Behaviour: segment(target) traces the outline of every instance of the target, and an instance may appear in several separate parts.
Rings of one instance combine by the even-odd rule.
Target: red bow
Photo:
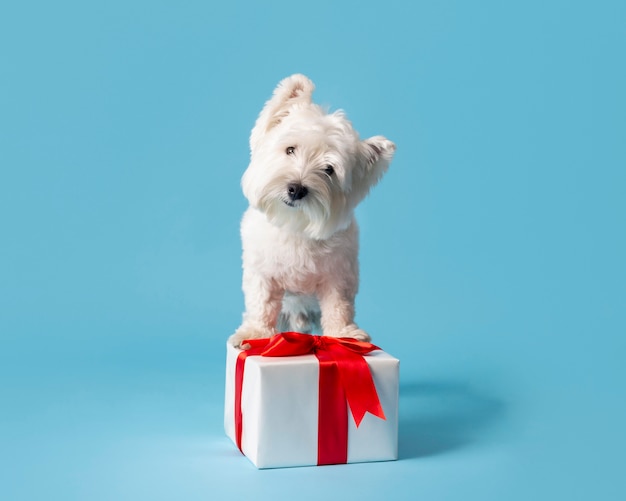
[[[350,338],[337,338],[304,334],[293,332],[285,332],[268,338],[247,340],[242,344],[249,344],[250,348],[241,352],[238,357],[236,368],[235,401],[235,417],[237,444],[241,450],[242,419],[241,410],[241,394],[245,357],[252,355],[270,356],[275,357],[314,354],[320,362],[319,393],[318,456],[318,464],[346,463],[347,459],[347,409],[345,404],[346,400],[358,428],[367,411],[384,420],[385,416],[368,365],[362,356],[380,348],[372,344]]]

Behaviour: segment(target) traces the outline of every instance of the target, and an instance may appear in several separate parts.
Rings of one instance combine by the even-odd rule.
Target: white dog
[[[323,335],[370,340],[369,336],[354,323],[354,301],[358,286],[358,229],[353,210],[387,170],[395,149],[392,142],[381,136],[361,141],[342,111],[329,114],[311,101],[314,85],[306,76],[296,74],[281,81],[257,119],[250,138],[251,161],[242,179],[243,192],[250,204],[241,223],[243,251],[243,289],[246,309],[242,324],[228,341],[235,346],[241,346],[244,340],[271,336],[281,331],[311,332],[321,327]]]

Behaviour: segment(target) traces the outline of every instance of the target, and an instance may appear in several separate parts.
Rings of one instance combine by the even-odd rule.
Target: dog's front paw
[[[360,341],[369,342],[371,341],[371,337],[364,331],[354,324],[350,324],[340,330],[336,335],[330,334],[324,334],[329,335],[336,337],[346,337],[353,338]]]
[[[242,346],[241,345],[244,340],[249,339],[249,337],[243,335],[243,333],[235,332],[237,333],[232,334],[228,339],[228,343],[236,348],[241,348]]]
[[[233,346],[237,348],[247,349],[250,346],[243,342],[249,339],[267,338],[273,336],[275,333],[274,329],[247,325],[245,324],[240,326],[234,334],[229,337],[228,342]]]
[[[365,342],[369,342],[371,341],[371,337],[364,331],[358,328],[353,330],[352,330],[347,333],[342,335],[342,337],[349,337]]]

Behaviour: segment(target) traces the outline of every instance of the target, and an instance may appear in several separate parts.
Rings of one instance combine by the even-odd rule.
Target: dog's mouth
[[[296,203],[292,201],[288,200],[283,200],[284,204],[288,206],[294,208],[296,207]]]

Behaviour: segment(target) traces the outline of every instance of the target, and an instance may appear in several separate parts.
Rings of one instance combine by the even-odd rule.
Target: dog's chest
[[[283,289],[303,293],[314,293],[321,283],[356,274],[356,230],[345,231],[325,241],[315,241],[282,230],[272,225],[263,217],[254,217],[244,218],[242,226],[242,237],[244,249],[244,266],[278,283]]]
[[[264,275],[279,283],[285,289],[300,292],[312,292],[320,280],[332,273],[333,265],[333,252],[318,242],[313,242],[287,236],[286,238],[280,238],[268,245],[264,241],[264,246],[258,249],[259,253],[255,264],[257,268]]]

